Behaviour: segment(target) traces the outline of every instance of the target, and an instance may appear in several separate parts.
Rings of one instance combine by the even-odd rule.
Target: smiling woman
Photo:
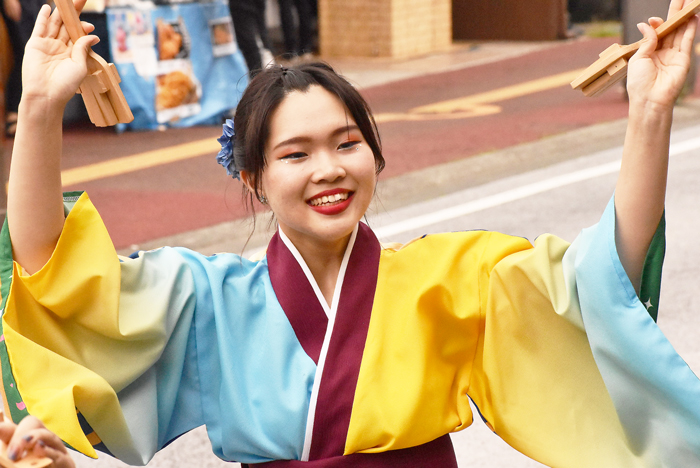
[[[273,114],[269,124],[270,134],[266,148],[267,165],[261,176],[261,189],[281,229],[301,251],[314,277],[320,280],[323,295],[329,302],[335,288],[336,276],[351,234],[368,208],[375,191],[377,164],[370,146],[340,100],[320,86],[314,84],[306,92],[298,91],[289,94]],[[254,187],[254,182],[246,170],[240,175],[248,187]],[[316,261],[310,251],[325,251],[324,255]]]
[[[60,16],[43,9],[28,48],[26,82],[12,164],[7,223],[0,237],[0,278],[3,314],[0,347],[5,410],[20,425],[0,424],[0,439],[9,442],[11,459],[29,452],[71,465],[51,431],[71,447],[93,457],[100,450],[131,464],[144,464],[159,450],[194,427],[205,425],[215,453],[224,460],[275,467],[457,467],[449,433],[468,427],[473,420],[470,399],[493,431],[520,452],[549,466],[675,467],[700,465],[700,383],[656,326],[664,239],[663,209],[672,108],[687,73],[696,21],[658,42],[653,29],[659,21],[639,26],[648,39],[629,64],[630,119],[617,191],[596,226],[583,231],[572,244],[545,234],[533,244],[524,239],[486,231],[426,235],[403,246],[383,246],[363,221],[384,163],[378,133],[368,105],[351,85],[325,64],[267,68],[251,80],[232,121],[225,124],[218,159],[232,176],[242,178],[248,195],[269,204],[279,226],[262,259],[248,260],[230,253],[207,257],[187,249],[167,247],[118,258],[97,211],[85,193],[60,194],[60,114],[85,74],[85,51],[91,36],[72,45],[62,31]],[[671,14],[683,7],[683,0],[672,0]],[[48,450],[36,441],[53,441]]]

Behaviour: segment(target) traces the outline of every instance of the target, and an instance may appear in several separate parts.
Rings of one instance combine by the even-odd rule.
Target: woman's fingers
[[[649,17],[648,23],[655,29],[656,29],[664,23],[664,20],[662,18],[658,17],[651,17],[650,19]]]
[[[683,40],[686,25],[683,25],[670,34],[664,41],[663,46],[666,47],[679,49]],[[672,0],[670,4],[667,18],[670,19],[674,15],[679,12],[688,4],[692,2],[692,0]]]
[[[643,23],[639,23],[637,26],[639,30],[643,35],[645,40],[641,44],[638,51],[635,55],[636,58],[643,57],[649,58],[656,49],[658,44],[658,37],[654,28],[652,28],[649,24]]]
[[[57,39],[67,45],[70,40],[70,36],[65,25],[62,25],[57,36]]]
[[[18,460],[24,454],[32,440],[32,431],[45,428],[42,422],[35,417],[31,416],[27,416],[17,425],[8,444],[7,455],[11,460]]]
[[[54,452],[67,453],[66,449],[59,437],[47,429],[42,428],[30,431],[25,438],[28,442],[29,448],[32,449],[37,445],[42,448],[51,450]]]
[[[685,54],[691,55],[694,51],[694,44],[698,26],[698,16],[696,15],[688,21],[684,32],[680,38],[680,51]]]
[[[69,34],[67,29],[64,24],[61,28],[60,33],[59,31],[58,39],[62,41],[64,44],[68,44],[68,42],[72,39]],[[82,21],[81,24],[83,30],[85,34],[89,34],[94,31],[95,27],[94,25],[88,22]]]
[[[6,444],[10,444],[9,443],[16,429],[16,425],[9,421],[0,422],[0,440]]]
[[[85,33],[85,34],[89,34],[95,30],[95,26],[91,23],[85,21],[81,21],[81,24]]]
[[[74,468],[74,463],[62,441],[53,433],[46,429],[37,429],[32,431],[28,434],[31,438],[28,444],[27,453],[40,458],[47,457],[53,461],[53,468]]]
[[[90,47],[98,43],[100,40],[97,36],[92,35],[84,36],[74,43],[71,55],[73,61],[77,63],[84,63],[86,62]]]
[[[40,440],[35,443],[31,450],[31,454],[39,458],[47,457],[55,460],[61,457],[62,453],[55,449],[46,445],[46,443]]]
[[[67,42],[66,39],[65,27],[59,12],[59,8],[55,8],[49,21],[49,27],[47,37],[55,37],[65,43]],[[87,0],[76,0],[73,4],[79,15]],[[83,26],[90,23],[82,22]],[[94,25],[90,31],[94,30]]]
[[[53,462],[52,468],[75,468],[74,462],[60,438],[49,430],[35,417],[29,416],[22,420],[18,426],[10,422],[0,422],[0,439],[8,445],[7,457],[13,460],[18,460],[30,454],[38,458],[49,457]]]
[[[48,20],[51,13],[51,9],[49,5],[43,5],[40,10],[32,32],[32,37],[46,37],[47,27]]]
[[[54,9],[49,19],[48,23],[48,27],[46,37],[53,38],[57,38],[63,24],[62,18],[58,8],[54,8]]]
[[[82,11],[82,10],[87,2],[87,0],[74,0],[74,4],[75,8],[79,15]]]
[[[46,457],[50,458],[53,462],[52,468],[74,468],[74,462],[63,444],[58,441],[60,445],[56,446],[51,444],[47,441],[40,437],[39,436],[34,444],[30,453],[36,457],[41,458]],[[56,440],[58,438],[49,432]]]
[[[669,6],[668,14],[667,18],[669,18],[678,12],[682,10],[686,3],[690,3],[691,0],[672,0]]]

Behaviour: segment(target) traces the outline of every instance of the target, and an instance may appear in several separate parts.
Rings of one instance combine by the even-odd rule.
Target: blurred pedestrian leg
[[[249,70],[250,77],[254,76],[263,66],[267,66],[269,59],[263,60],[263,56],[267,57],[271,57],[270,48],[270,42],[266,25],[265,18],[266,0],[229,0],[229,6],[235,30],[236,40],[245,60]]]
[[[315,10],[313,4],[314,0],[278,0],[280,11],[280,18],[284,38],[285,50],[284,58],[290,60],[313,52],[314,36],[314,30],[313,26]]]
[[[6,135],[13,137],[16,125],[18,107],[21,95],[21,71],[25,45],[29,39],[37,16],[41,6],[46,2],[42,0],[0,0],[2,4],[1,12],[7,29],[14,59],[14,63],[8,79],[5,94],[5,126],[4,131]]]
[[[10,41],[5,22],[4,17],[0,15],[0,128],[4,128],[5,124],[5,93],[6,85],[13,63],[13,56]],[[4,154],[4,148],[5,134],[3,130],[0,134],[0,179],[2,190],[0,190],[0,222],[4,222],[6,211],[6,192],[4,189],[6,181],[6,173],[5,169],[6,165],[5,157],[10,158]]]

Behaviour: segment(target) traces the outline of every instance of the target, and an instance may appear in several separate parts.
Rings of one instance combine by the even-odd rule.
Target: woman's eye
[[[283,160],[294,160],[302,158],[306,156],[306,154],[301,152],[295,152],[297,153],[292,153],[284,156],[279,159]]]
[[[343,143],[337,148],[340,150],[348,150],[356,147],[362,142],[358,141],[348,141]]]

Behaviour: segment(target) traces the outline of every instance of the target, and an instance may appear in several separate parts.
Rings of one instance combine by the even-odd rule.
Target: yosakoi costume
[[[448,434],[471,425],[470,398],[494,432],[519,451],[549,466],[680,467],[700,464],[700,383],[654,324],[664,246],[662,222],[647,257],[640,300],[620,264],[615,244],[613,203],[596,226],[582,232],[572,245],[547,234],[534,242],[487,231],[430,235],[400,247],[383,248],[369,228],[360,223],[348,244],[332,303],[328,306],[298,251],[281,231],[274,236],[263,259],[254,262],[229,254],[206,257],[182,248],[163,248],[120,259],[86,194],[66,198],[66,222],[54,254],[41,271],[29,276],[12,260],[8,232],[4,228],[1,271],[3,304],[1,365],[6,407],[15,422],[30,413],[40,418],[70,446],[93,457],[97,448],[132,464],[145,464],[157,450],[191,429],[205,424],[217,456],[246,464],[268,463],[272,467],[456,467]]]

